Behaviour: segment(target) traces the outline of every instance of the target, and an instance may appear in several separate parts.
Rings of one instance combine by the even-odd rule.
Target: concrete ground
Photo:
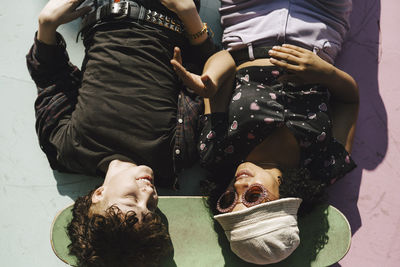
[[[351,224],[353,237],[350,251],[336,266],[351,267],[400,266],[400,197],[399,191],[400,173],[400,122],[399,118],[400,100],[400,85],[397,81],[399,74],[400,51],[398,47],[400,18],[400,2],[396,0],[354,0],[354,10],[352,16],[352,27],[349,37],[338,60],[338,65],[354,76],[359,84],[361,99],[360,112],[353,152],[353,157],[358,164],[358,168],[334,185],[330,191],[330,202],[345,214]],[[28,74],[25,63],[25,56],[31,46],[37,26],[37,17],[46,0],[27,1],[29,0],[11,1],[0,0],[0,30],[1,34],[0,51],[0,150],[0,232],[1,236],[0,249],[1,266],[23,267],[28,266],[52,267],[65,265],[52,252],[49,240],[51,223],[58,210],[71,203],[75,198],[101,182],[99,179],[77,175],[68,175],[52,171],[38,145],[34,127],[35,122],[33,105],[36,95],[36,89]],[[79,66],[83,57],[82,42],[74,43],[78,22],[74,22],[60,28],[67,41],[71,61]],[[218,20],[215,0],[203,0],[202,14],[210,24],[217,25]],[[201,177],[201,172],[198,168],[186,171],[183,175]],[[181,194],[191,194],[186,188]],[[216,30],[216,38],[220,35],[220,31]]]

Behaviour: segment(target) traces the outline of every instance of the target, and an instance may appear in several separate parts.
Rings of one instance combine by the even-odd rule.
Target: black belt
[[[140,23],[141,22],[147,22],[158,25],[175,32],[180,33],[184,32],[183,24],[179,21],[170,17],[153,10],[147,9],[137,3],[133,1],[119,1],[121,2],[108,3],[103,5],[96,8],[96,10],[83,17],[80,30],[78,33],[77,39],[81,33],[85,33],[89,29],[95,25],[101,23],[108,21],[124,19],[130,19]]]
[[[235,61],[236,65],[238,66],[243,63],[249,61],[261,58],[268,58],[272,57],[268,54],[268,52],[271,48],[272,50],[272,46],[265,46],[261,47],[253,47],[251,52],[250,52],[248,47],[241,49],[235,50],[231,50],[229,51],[231,55]],[[250,54],[252,51],[252,57]]]

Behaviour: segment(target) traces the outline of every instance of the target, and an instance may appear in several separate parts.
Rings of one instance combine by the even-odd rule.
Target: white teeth
[[[152,178],[142,177],[144,178],[140,178],[136,180],[141,181],[141,183],[145,183],[146,184],[152,185],[152,183],[150,179]]]
[[[146,180],[151,181],[152,180],[151,177],[144,176],[144,177],[137,178],[137,180]]]

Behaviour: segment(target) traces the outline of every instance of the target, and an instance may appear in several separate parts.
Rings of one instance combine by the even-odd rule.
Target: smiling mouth
[[[136,180],[146,180],[150,182],[152,185],[153,183],[153,177],[149,176],[144,176],[142,177],[136,178]]]
[[[235,179],[237,180],[248,177],[253,177],[253,175],[250,171],[246,170],[242,170],[240,171],[236,174]]]

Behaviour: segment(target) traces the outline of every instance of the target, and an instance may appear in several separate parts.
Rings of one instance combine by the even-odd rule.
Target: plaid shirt
[[[57,159],[57,153],[55,145],[50,142],[51,136],[58,135],[58,131],[65,128],[60,127],[60,123],[68,123],[77,102],[78,94],[82,79],[82,73],[77,67],[70,63],[66,48],[65,42],[61,35],[57,33],[57,45],[47,45],[35,39],[34,43],[27,55],[27,66],[32,78],[37,85],[38,95],[35,102],[36,126],[36,130],[41,148],[45,153],[52,168],[53,169],[66,172],[80,172],[75,170],[65,168]],[[177,122],[173,152],[174,170],[176,174],[185,167],[189,166],[195,162],[198,158],[196,147],[196,140],[198,140],[197,127],[198,116],[203,113],[203,102],[201,97],[182,90],[179,95],[177,111]],[[214,52],[215,48],[210,38],[203,47],[207,58]]]

